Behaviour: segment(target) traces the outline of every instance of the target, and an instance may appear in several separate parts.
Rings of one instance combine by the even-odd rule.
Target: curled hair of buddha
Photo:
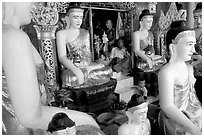
[[[202,2],[199,2],[196,6],[196,7],[193,12],[194,13],[198,12],[202,12]]]
[[[68,126],[69,128],[74,126],[75,124],[76,123],[72,121],[67,115],[68,114],[62,113],[59,113],[55,114],[52,118],[52,119],[49,124],[48,127],[48,131],[51,133],[55,131],[66,129]]]
[[[147,16],[152,16],[153,18],[153,14],[151,13],[150,12],[148,9],[144,9],[140,15],[139,16],[139,21],[140,21]]]
[[[77,12],[82,12],[85,10],[81,7],[81,3],[79,2],[70,2],[68,7],[67,14],[68,15],[72,12],[76,11]]]
[[[190,28],[186,27],[186,21],[182,20],[180,21],[176,21],[172,22],[170,28],[167,33],[166,38],[166,43],[167,47],[171,44],[173,39],[175,39],[175,38],[180,32],[188,30],[192,30]]]
[[[132,96],[129,102],[128,103],[127,108],[131,108],[139,105],[145,102],[146,102],[142,95],[136,94],[132,95]]]

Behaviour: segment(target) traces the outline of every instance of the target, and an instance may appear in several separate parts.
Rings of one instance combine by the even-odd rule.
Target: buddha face
[[[135,107],[129,108],[128,111],[132,116],[131,116],[134,123],[141,123],[147,120],[148,105],[148,102],[145,102]]]
[[[83,10],[80,10],[79,8],[79,10],[71,12],[69,15],[70,27],[75,28],[80,28],[83,20]]]
[[[153,16],[151,15],[147,15],[146,17],[145,15],[141,21],[143,27],[149,30],[151,29],[153,21]]]
[[[191,58],[194,52],[195,52],[195,48],[196,40],[195,36],[185,36],[187,37],[182,37],[179,41],[177,45],[176,44],[177,50],[177,58],[184,61],[188,61],[192,59]]]
[[[146,121],[147,117],[148,107],[144,107],[146,108],[142,108],[134,111],[133,116],[133,120],[136,122],[141,123],[145,121]]]

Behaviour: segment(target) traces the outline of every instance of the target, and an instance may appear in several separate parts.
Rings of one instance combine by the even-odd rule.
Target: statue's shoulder
[[[159,72],[159,75],[162,76],[166,77],[169,76],[173,76],[175,74],[176,66],[172,65],[174,64],[168,63],[162,67]]]
[[[140,39],[141,35],[141,32],[139,31],[134,31],[133,34],[134,38]]]
[[[89,34],[89,31],[85,29],[80,29],[81,33],[88,34]]]
[[[66,29],[61,30],[57,31],[57,35],[65,35],[68,30]]]
[[[138,35],[142,34],[141,33],[139,30],[138,31],[134,31],[133,34]]]

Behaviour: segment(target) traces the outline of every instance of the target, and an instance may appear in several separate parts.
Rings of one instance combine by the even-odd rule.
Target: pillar
[[[56,40],[55,33],[58,26],[57,24],[59,17],[58,12],[56,7],[56,3],[54,6],[50,6],[53,5],[45,2],[37,2],[36,4],[35,2],[35,7],[32,12],[33,18],[32,18],[36,25],[32,26],[35,28],[37,35],[39,46],[41,56],[44,62],[46,79],[46,87],[52,91],[56,91],[58,88],[58,67],[57,63],[56,44]]]
[[[54,87],[54,89],[57,85],[58,71],[57,61],[56,48],[55,38],[55,34],[56,28],[59,26],[50,25],[44,26],[46,25],[34,25],[35,30],[36,30],[39,43],[40,47],[40,53],[44,61],[45,67],[46,81],[46,85],[49,87]]]

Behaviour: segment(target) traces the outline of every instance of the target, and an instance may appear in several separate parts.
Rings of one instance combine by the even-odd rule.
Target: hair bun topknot
[[[139,16],[139,21],[141,21],[144,16],[152,15],[154,14],[150,13],[151,12],[147,9],[143,9],[145,10],[142,10],[142,12]]]

